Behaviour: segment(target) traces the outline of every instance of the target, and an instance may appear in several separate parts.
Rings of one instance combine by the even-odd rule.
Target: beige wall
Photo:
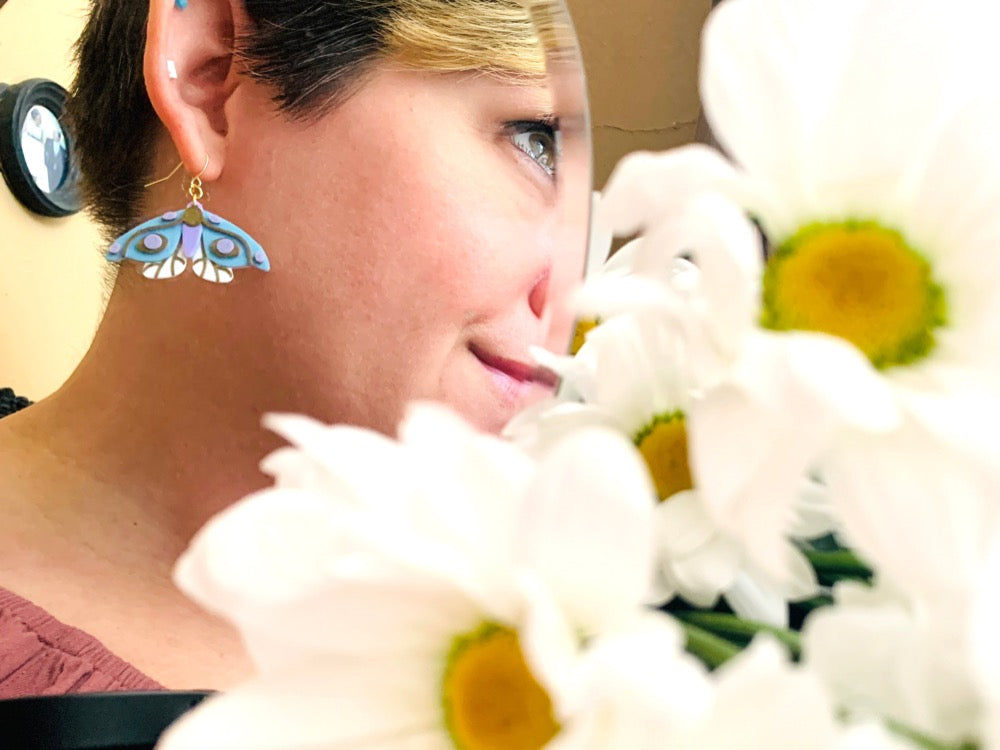
[[[614,163],[627,152],[640,149],[662,149],[693,141],[699,111],[696,80],[699,31],[711,2],[705,0],[567,0],[579,33],[589,80],[595,147],[595,184],[602,187]],[[34,399],[45,395],[62,383],[85,350],[100,315],[102,263],[96,230],[80,215],[67,219],[43,219],[30,214],[0,185],[0,373],[0,386],[9,385]],[[46,77],[66,85],[70,77],[69,49],[82,23],[86,0],[11,0],[0,11],[0,82],[15,83],[30,77]]]
[[[100,315],[102,262],[96,229],[82,215],[61,219],[45,219],[29,213],[15,200],[4,184],[0,184],[0,386],[8,385],[32,399],[47,395],[66,378],[88,345]],[[70,78],[70,47],[82,24],[85,0],[10,0],[0,11],[0,81],[12,84],[33,77],[48,78],[66,86]]]

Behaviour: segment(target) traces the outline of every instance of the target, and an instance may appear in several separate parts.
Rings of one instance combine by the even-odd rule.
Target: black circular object
[[[11,191],[24,206],[35,213],[51,217],[67,216],[81,210],[81,201],[78,189],[79,174],[73,154],[72,135],[60,124],[68,94],[60,85],[45,79],[31,79],[15,85],[0,84],[0,170]]]
[[[55,696],[31,697],[0,700],[0,746],[5,750],[151,750],[167,727],[183,714],[201,702],[210,692],[161,691],[147,692],[92,693]]]

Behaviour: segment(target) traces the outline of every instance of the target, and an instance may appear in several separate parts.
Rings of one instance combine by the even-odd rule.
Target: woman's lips
[[[497,355],[470,342],[468,349],[497,379],[503,390],[512,395],[521,395],[527,391],[531,384],[538,384],[551,389],[557,385],[559,379],[552,371],[533,363],[531,364]]]

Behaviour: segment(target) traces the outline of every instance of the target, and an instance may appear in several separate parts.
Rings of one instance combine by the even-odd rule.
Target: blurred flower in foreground
[[[814,750],[902,750],[909,746],[890,734],[876,722],[859,722],[843,726],[835,717],[835,702],[818,677],[806,669],[789,663],[783,649],[773,640],[760,635],[746,650],[721,667],[713,676],[713,702],[705,718],[685,736],[669,743],[670,750],[758,750],[762,748],[789,748],[808,747]]]
[[[563,747],[616,748],[620,732],[642,725],[658,736],[699,708],[698,688],[679,690],[685,679],[701,685],[700,667],[682,652],[677,626],[667,616],[639,609],[652,572],[652,489],[634,449],[610,430],[586,430],[567,438],[537,464],[496,438],[478,434],[445,409],[415,406],[401,427],[399,442],[351,427],[326,427],[302,417],[272,417],[269,424],[295,445],[273,454],[263,466],[278,477],[277,487],[244,500],[208,523],[178,564],[175,578],[185,593],[238,625],[261,675],[251,683],[210,700],[171,729],[162,744],[163,749],[246,750],[313,747],[512,749],[540,748],[556,737]],[[614,680],[649,698],[631,703],[587,699],[587,689],[613,673]],[[590,711],[601,711],[601,721],[573,734]],[[610,664],[600,656],[608,647],[624,657]],[[673,707],[657,698],[672,695]]]
[[[932,601],[909,597],[886,587],[871,588],[854,583],[837,585],[835,606],[814,612],[804,628],[804,664],[823,680],[848,715],[863,718],[881,717],[892,724],[915,730],[935,743],[959,744],[980,739],[986,704],[975,680],[974,666],[972,604],[969,591],[953,590],[950,596],[941,595]],[[921,746],[938,747],[944,744],[929,744]]]

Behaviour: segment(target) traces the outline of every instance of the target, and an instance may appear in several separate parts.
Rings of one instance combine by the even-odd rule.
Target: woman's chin
[[[554,391],[551,387],[537,383],[518,383],[518,387],[509,389],[501,388],[500,395],[492,394],[465,411],[464,417],[481,431],[494,434],[500,434],[509,421],[525,408],[552,396]]]

